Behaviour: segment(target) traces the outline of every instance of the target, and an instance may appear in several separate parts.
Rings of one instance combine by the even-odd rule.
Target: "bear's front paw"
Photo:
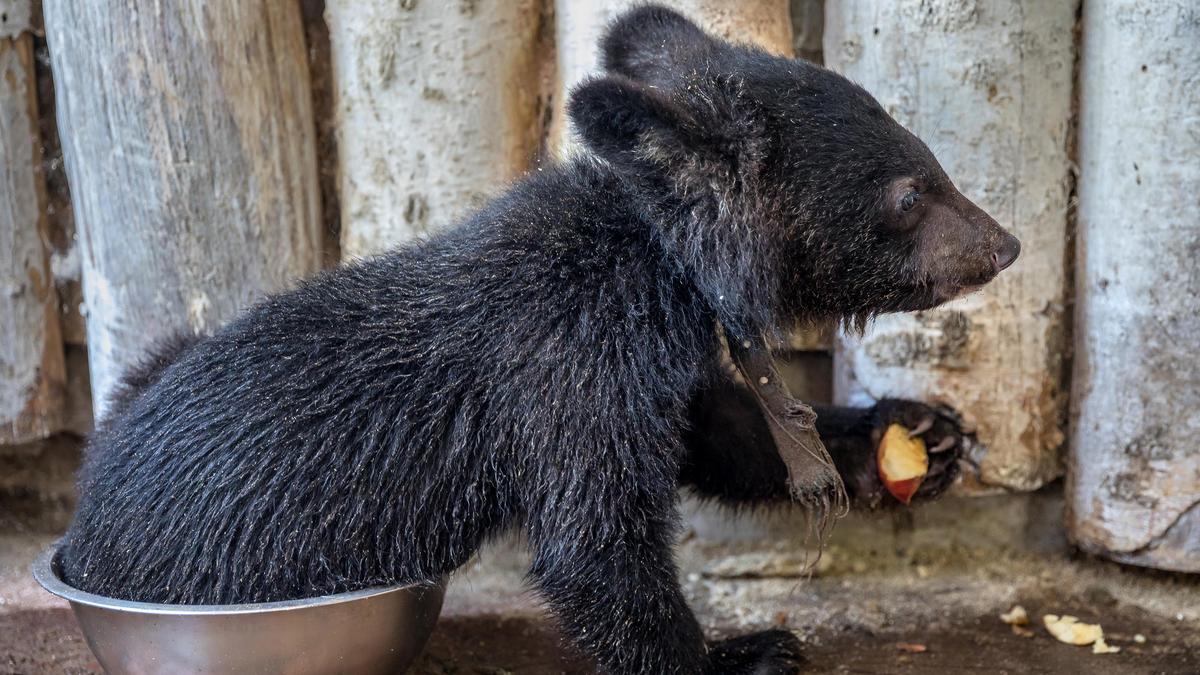
[[[718,642],[710,648],[707,675],[793,675],[800,672],[804,661],[799,640],[790,632],[783,630],[770,630],[737,637]]]
[[[908,429],[912,436],[920,436],[924,442],[929,456],[929,468],[913,499],[932,499],[944,493],[958,476],[959,460],[965,446],[965,436],[959,416],[952,409],[942,406],[936,407],[915,401],[900,399],[882,399],[875,405],[872,436],[872,448],[876,447],[889,425],[898,424]],[[882,487],[881,481],[877,484]]]

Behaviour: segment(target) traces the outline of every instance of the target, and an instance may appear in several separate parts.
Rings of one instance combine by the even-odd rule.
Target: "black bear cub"
[[[573,645],[608,673],[787,673],[799,664],[798,642],[782,630],[707,642],[681,592],[672,555],[678,486],[733,504],[789,502],[787,475],[756,404],[722,366],[722,340],[770,339],[800,321],[836,318],[854,326],[879,313],[927,309],[985,284],[1016,258],[1020,244],[958,192],[925,145],[891,119],[868,93],[827,69],[716,40],[670,9],[642,6],[612,24],[602,42],[604,73],[573,91],[568,112],[588,152],[525,178],[464,223],[389,254],[330,271],[253,307],[209,338],[176,343],[131,376],[91,440],[81,480],[81,501],[61,554],[64,577],[74,586],[106,596],[163,603],[245,603],[327,594],[379,585],[435,582],[462,565],[491,537],[516,527],[525,533],[533,558],[529,577]],[[889,399],[870,409],[818,409],[817,427],[854,503],[875,506],[890,501],[874,472],[872,435],[893,420],[918,428],[939,452],[918,496],[933,497],[953,480],[960,435],[952,420],[919,403]]]

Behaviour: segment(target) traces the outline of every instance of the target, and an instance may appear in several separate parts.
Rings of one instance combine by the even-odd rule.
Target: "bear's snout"
[[[994,267],[997,274],[1011,266],[1019,256],[1021,249],[1020,241],[1014,236],[1004,231],[998,249],[991,254],[991,259]]]

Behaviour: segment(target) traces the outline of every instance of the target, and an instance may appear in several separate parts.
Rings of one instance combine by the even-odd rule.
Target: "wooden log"
[[[535,114],[539,89],[536,53],[541,9],[538,0],[479,2],[441,2],[381,0],[329,0],[325,11],[330,33],[336,99],[335,110],[339,152],[343,255],[366,256],[454,222],[527,169],[537,149],[540,133]]]
[[[246,305],[319,268],[321,231],[311,98],[299,6],[288,0],[238,3],[172,2],[81,3],[70,0],[45,0],[45,24],[56,81],[59,124],[80,240],[90,363],[97,416],[102,416],[107,396],[123,369],[138,361],[154,343],[181,331],[212,331]]]
[[[72,207],[56,122],[57,107],[54,94],[54,80],[49,60],[39,1],[32,17],[34,76],[36,84],[38,119],[41,150],[41,174],[45,187],[45,205],[43,210],[48,226],[51,270],[58,295],[60,331],[65,347],[79,346],[86,347],[85,321],[81,313],[83,302],[80,265]],[[73,377],[68,353],[67,385],[70,390],[80,385]],[[0,0],[0,18],[5,14],[5,0]],[[91,416],[90,405],[86,415]],[[27,4],[29,0],[18,0]]]
[[[617,15],[638,4],[638,0],[614,0],[610,2],[580,2],[576,0],[555,0],[555,28],[559,83],[550,132],[551,149],[561,158],[575,149],[568,132],[565,111],[566,100],[571,89],[589,75],[598,74],[599,58],[597,43],[605,28]],[[737,2],[722,0],[664,0],[661,4],[674,8],[712,33],[731,40],[752,43],[765,48],[773,53],[791,56],[793,52],[793,33],[788,0],[744,0]]]
[[[1127,0],[1098,0],[1084,4],[1081,74],[1080,165],[1077,260],[1076,358],[1073,382],[1074,418],[1068,480],[1068,531],[1074,541],[1083,548],[1123,562],[1200,573],[1200,354],[1200,147],[1200,12],[1194,2],[1178,0],[1150,3]]]
[[[29,1],[0,3],[0,92],[0,445],[22,443],[46,437],[61,427],[65,395],[65,369],[58,317],[58,304],[49,263],[47,220],[44,215],[45,194],[41,171],[41,151],[36,100],[32,39],[29,30]]]
[[[325,0],[299,0],[305,31],[315,127],[316,156],[322,213],[322,260],[325,267],[335,267],[341,263],[341,220],[338,190],[339,175],[336,126],[334,112],[334,91],[333,70],[328,27],[325,18]]]
[[[976,457],[984,484],[1022,490],[1034,489],[1060,475],[1065,403],[1063,382],[1065,264],[1069,163],[1067,151],[1071,101],[1076,0],[1004,0],[989,3],[935,0],[919,3],[834,0],[826,5],[825,61],[828,66],[865,86],[891,114],[928,143],[959,188],[1023,242],[1021,259],[982,292],[931,311],[880,317],[862,339],[843,335],[835,359],[835,397],[842,403],[863,404],[887,395],[943,401],[963,411],[977,426],[983,451]]]
[[[826,0],[791,0],[791,16],[794,36],[793,40],[795,56],[819,64],[823,63],[824,5]]]
[[[0,0],[0,39],[18,39],[26,32],[35,29],[34,4],[33,0]]]

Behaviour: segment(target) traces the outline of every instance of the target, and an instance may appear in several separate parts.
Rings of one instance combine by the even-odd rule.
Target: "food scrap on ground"
[[[1066,615],[1060,616],[1051,614],[1043,615],[1043,622],[1048,632],[1054,637],[1064,643],[1082,646],[1093,645],[1093,653],[1100,654],[1114,653],[1119,652],[1121,648],[1109,646],[1104,640],[1102,627],[1098,624],[1091,624],[1080,622],[1077,617]]]
[[[1000,619],[1005,623],[1010,625],[1021,626],[1027,625],[1029,622],[1027,611],[1020,605],[1015,605],[1007,612],[1000,615]]]
[[[1031,630],[1025,627],[1029,624],[1029,618],[1025,609],[1020,605],[1015,605],[1007,612],[998,616],[1002,621],[1010,626],[1014,634],[1027,638],[1031,638],[1035,635]]]
[[[1012,625],[1011,628],[1014,634],[1024,638],[1031,638],[1035,636],[1034,632],[1026,627],[1017,625]]]
[[[1120,651],[1120,647],[1110,646],[1104,640],[1103,636],[1100,636],[1092,645],[1092,650],[1094,654],[1101,654],[1116,653]]]

